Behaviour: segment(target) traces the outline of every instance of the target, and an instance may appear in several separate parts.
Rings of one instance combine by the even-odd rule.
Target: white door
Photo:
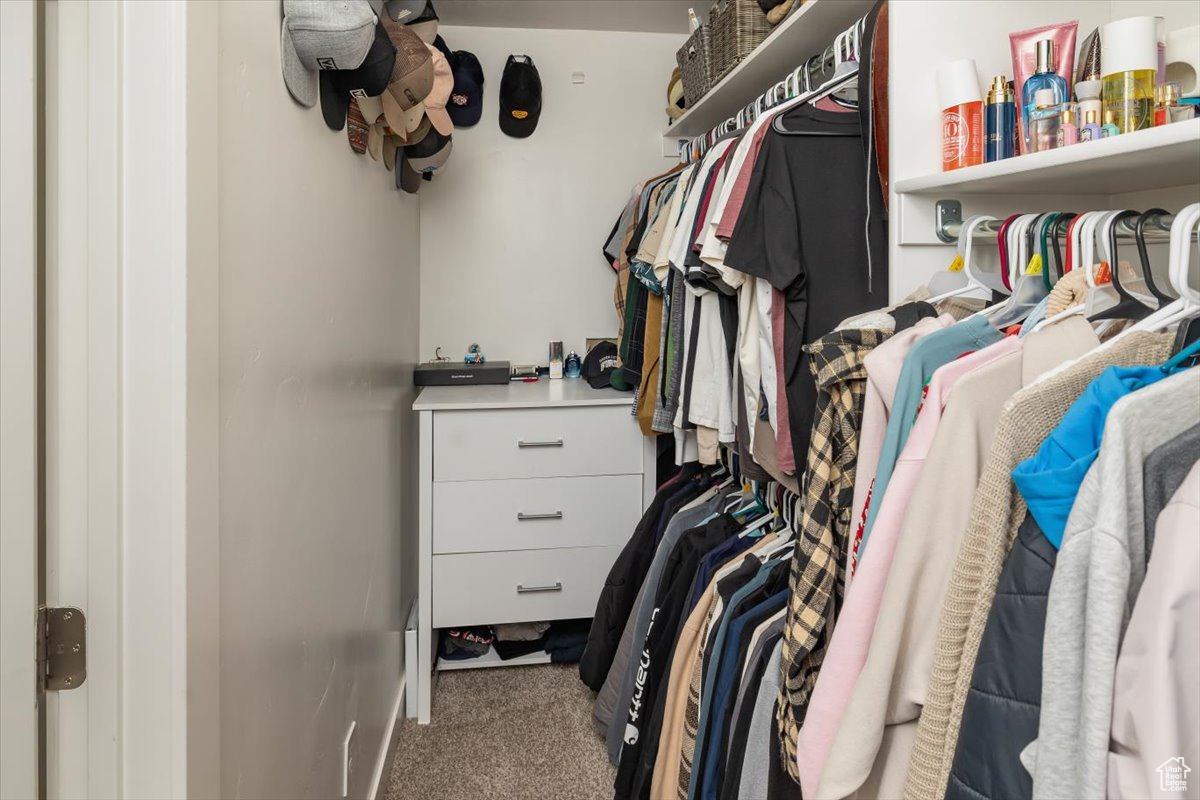
[[[0,94],[7,109],[0,116],[0,708],[0,799],[24,800],[38,796],[39,751],[35,632],[38,597],[38,242],[37,109],[38,21],[35,0],[0,1]]]

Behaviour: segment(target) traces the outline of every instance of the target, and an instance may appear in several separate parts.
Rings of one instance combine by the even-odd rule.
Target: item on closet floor
[[[351,97],[347,107],[346,124],[347,135],[351,150],[360,155],[367,153],[369,134],[369,126],[364,117],[356,98]]]
[[[454,51],[452,62],[454,82],[448,107],[449,114],[455,125],[461,127],[469,127],[478,123],[482,115],[484,78],[483,70],[476,56],[468,51]]]
[[[494,641],[494,636],[490,627],[484,626],[476,626],[462,629],[445,629],[440,632],[440,646],[439,651],[440,657],[450,660],[463,660],[488,654]]]
[[[430,51],[423,41],[408,27],[391,21],[385,16],[383,25],[396,49],[395,66],[386,91],[381,95],[384,118],[394,133],[399,134],[415,131],[426,116],[423,102],[433,88],[434,78],[433,60]]]
[[[545,651],[546,636],[543,634],[531,640],[496,640],[491,646],[501,660],[505,661]]]
[[[971,59],[963,59],[945,64],[937,70],[936,79],[939,103],[942,109],[942,169],[946,171],[979,164],[983,159],[983,138],[982,101],[975,62]]]
[[[1016,154],[1015,141],[1017,123],[1015,100],[1011,83],[1005,75],[995,75],[988,93],[985,111],[986,121],[985,161],[990,162],[1011,158]]]
[[[467,364],[452,362],[435,362],[420,364],[415,367],[413,373],[414,385],[419,386],[484,385],[494,385],[507,384],[510,379],[510,363],[506,361],[491,361],[486,363]]]
[[[535,622],[508,623],[491,626],[497,641],[533,641],[542,638],[546,632],[551,626],[550,622]]]
[[[606,340],[598,343],[589,350],[584,360],[582,368],[583,376],[592,388],[600,389],[611,387],[611,375],[618,365],[617,347],[615,343]]]
[[[544,649],[551,657],[552,663],[576,663],[580,661],[586,645],[591,624],[591,618],[553,621],[545,635]]]
[[[349,0],[339,3],[320,3],[284,0],[284,16],[281,32],[281,49],[282,71],[286,86],[296,101],[309,108],[317,104],[319,89],[318,73],[323,70],[352,70],[360,66],[370,50],[375,38],[376,16],[367,0]]]
[[[549,367],[549,376],[552,380],[563,379],[563,343],[560,341],[551,341],[549,344],[549,355],[548,359]]]
[[[501,80],[499,98],[499,126],[502,132],[513,138],[526,138],[535,131],[542,111],[542,87],[539,73],[531,57],[527,55],[509,55]]]
[[[372,46],[361,64],[354,69],[342,70],[321,70],[319,77],[319,92],[323,117],[328,127],[335,131],[341,131],[345,125],[349,103],[352,96],[375,97],[385,91],[389,82],[395,59],[395,50],[382,24],[376,24]]]
[[[1102,96],[1106,115],[1112,111],[1113,122],[1122,134],[1153,127],[1154,87],[1158,61],[1157,18],[1152,16],[1138,16],[1114,21],[1101,27],[1101,51],[1103,82]]]

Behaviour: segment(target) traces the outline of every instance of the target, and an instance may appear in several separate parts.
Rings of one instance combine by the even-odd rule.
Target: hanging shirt
[[[765,134],[738,220],[726,254],[726,265],[763,279],[786,295],[785,359],[778,378],[786,383],[794,454],[807,453],[815,406],[815,386],[801,349],[803,344],[835,328],[841,319],[882,304],[882,297],[873,297],[868,288],[867,249],[863,233],[866,217],[866,180],[859,119],[857,113],[837,113],[805,106],[783,113]]]

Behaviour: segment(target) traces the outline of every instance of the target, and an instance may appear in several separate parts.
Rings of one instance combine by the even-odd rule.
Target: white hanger
[[[1143,319],[1112,340],[1116,341],[1127,332],[1137,330],[1153,331],[1162,330],[1200,313],[1200,291],[1190,285],[1189,278],[1193,231],[1200,222],[1200,202],[1188,206],[1176,215],[1171,228],[1168,265],[1170,282],[1179,295],[1179,299]]]
[[[972,264],[973,234],[980,225],[987,221],[993,221],[997,218],[988,215],[976,215],[965,220],[960,228],[959,239],[959,245],[963,254],[963,270],[966,275],[966,284],[962,287],[928,299],[927,303],[934,304],[955,297],[971,298],[989,300],[993,294],[991,288],[979,280],[974,271]]]

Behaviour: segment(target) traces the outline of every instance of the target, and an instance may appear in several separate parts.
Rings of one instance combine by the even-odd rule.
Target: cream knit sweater
[[[962,715],[978,651],[1002,567],[1027,507],[1011,481],[1011,472],[1018,462],[1032,456],[1065,412],[1094,378],[1109,365],[1133,366],[1160,363],[1170,355],[1172,334],[1135,332],[1105,348],[1082,358],[1076,364],[1016,393],[1006,404],[996,431],[994,442],[977,488],[966,533],[956,559],[941,614],[932,673],[918,727],[904,793],[905,800],[943,800],[950,769],[955,753]]]

